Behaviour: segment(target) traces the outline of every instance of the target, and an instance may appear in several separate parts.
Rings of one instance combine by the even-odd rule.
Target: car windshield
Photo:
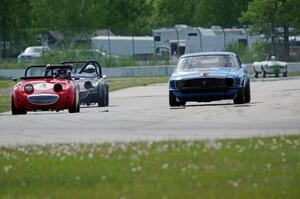
[[[42,47],[28,47],[27,49],[26,47],[25,53],[41,53],[42,51]]]
[[[199,56],[194,56],[181,58],[177,66],[177,70],[181,71],[182,70],[198,70],[211,68],[230,67],[236,67],[236,65],[232,56],[226,55],[203,55]]]

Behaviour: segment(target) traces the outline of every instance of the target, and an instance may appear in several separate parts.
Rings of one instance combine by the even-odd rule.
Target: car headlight
[[[87,89],[89,89],[93,87],[92,83],[90,82],[92,81],[86,81],[84,84],[84,88]]]
[[[170,88],[174,89],[175,87],[175,81],[173,80],[171,80],[169,84],[170,84]]]
[[[61,84],[57,83],[56,83],[53,88],[55,92],[58,92],[62,91],[63,88]]]
[[[183,80],[180,80],[176,81],[176,86],[179,90],[180,89],[184,87],[184,81]]]
[[[34,89],[32,85],[30,84],[26,84],[28,85],[25,85],[24,89],[27,94],[29,94],[33,93]]]

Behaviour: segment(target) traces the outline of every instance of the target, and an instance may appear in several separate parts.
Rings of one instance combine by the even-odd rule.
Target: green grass
[[[300,198],[300,157],[299,153],[300,141],[300,136],[264,138],[236,140],[149,142],[98,144],[85,145],[77,144],[61,144],[26,146],[12,147],[8,148],[4,147],[0,148],[0,198],[141,198],[145,199],[160,198],[256,198]]]
[[[288,76],[291,77],[293,77],[300,76],[300,71],[295,71],[293,72],[288,72]]]
[[[16,63],[16,60],[11,60],[13,61],[0,61],[0,69],[18,69],[27,68],[25,67],[29,64]]]
[[[4,112],[10,110],[10,101],[11,103],[10,99],[10,95],[9,97],[7,94],[0,94],[0,112]]]
[[[7,88],[9,88],[15,84],[16,83],[11,80],[5,79],[0,79],[0,89]]]
[[[110,91],[113,91],[125,88],[133,87],[138,86],[145,86],[150,84],[163,83],[167,83],[169,78],[170,77],[132,77],[130,78],[116,78],[108,79],[110,86]]]

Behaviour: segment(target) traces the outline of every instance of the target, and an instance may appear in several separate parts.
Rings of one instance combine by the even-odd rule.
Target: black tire
[[[279,77],[279,74],[277,73],[276,72],[275,77]]]
[[[263,66],[261,66],[262,76],[264,78],[266,78],[267,74]]]
[[[172,107],[179,106],[183,106],[187,103],[184,101],[180,101],[179,103],[176,99],[176,97],[171,90],[170,92],[169,90],[169,105]]]
[[[287,77],[288,75],[288,73],[286,71],[284,74],[283,72],[283,77]]]
[[[245,103],[249,103],[251,100],[251,93],[250,82],[249,80],[245,88]]]
[[[243,86],[238,92],[234,99],[233,100],[234,104],[243,104],[245,101],[245,89]]]
[[[99,98],[97,104],[98,102],[98,107],[105,107],[106,103],[107,105],[106,100],[105,91],[103,90],[101,90],[100,94],[101,92],[101,96]]]
[[[69,113],[76,113],[80,112],[80,103],[79,96],[79,92],[75,92],[74,101],[74,102],[71,108],[68,109]]]
[[[106,101],[105,99],[106,105],[107,106],[109,106],[109,89],[107,87],[106,97]]]
[[[255,78],[258,78],[259,76],[259,75],[256,71],[255,73]]]
[[[25,110],[17,109],[15,106],[13,97],[11,97],[11,109],[12,115],[27,114],[27,111]]]

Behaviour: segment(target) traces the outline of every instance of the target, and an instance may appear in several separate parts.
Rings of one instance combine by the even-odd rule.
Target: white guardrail
[[[149,76],[170,76],[174,70],[175,65],[170,65],[172,66],[152,66],[130,67],[121,67],[103,68],[103,74],[104,74],[108,77],[128,77]],[[0,77],[11,78],[13,77],[18,78],[24,76],[24,69],[0,69]],[[296,62],[294,63],[288,63],[288,70],[289,72],[296,71],[300,71],[300,62]],[[253,73],[253,68],[252,64],[247,64],[250,73]]]

